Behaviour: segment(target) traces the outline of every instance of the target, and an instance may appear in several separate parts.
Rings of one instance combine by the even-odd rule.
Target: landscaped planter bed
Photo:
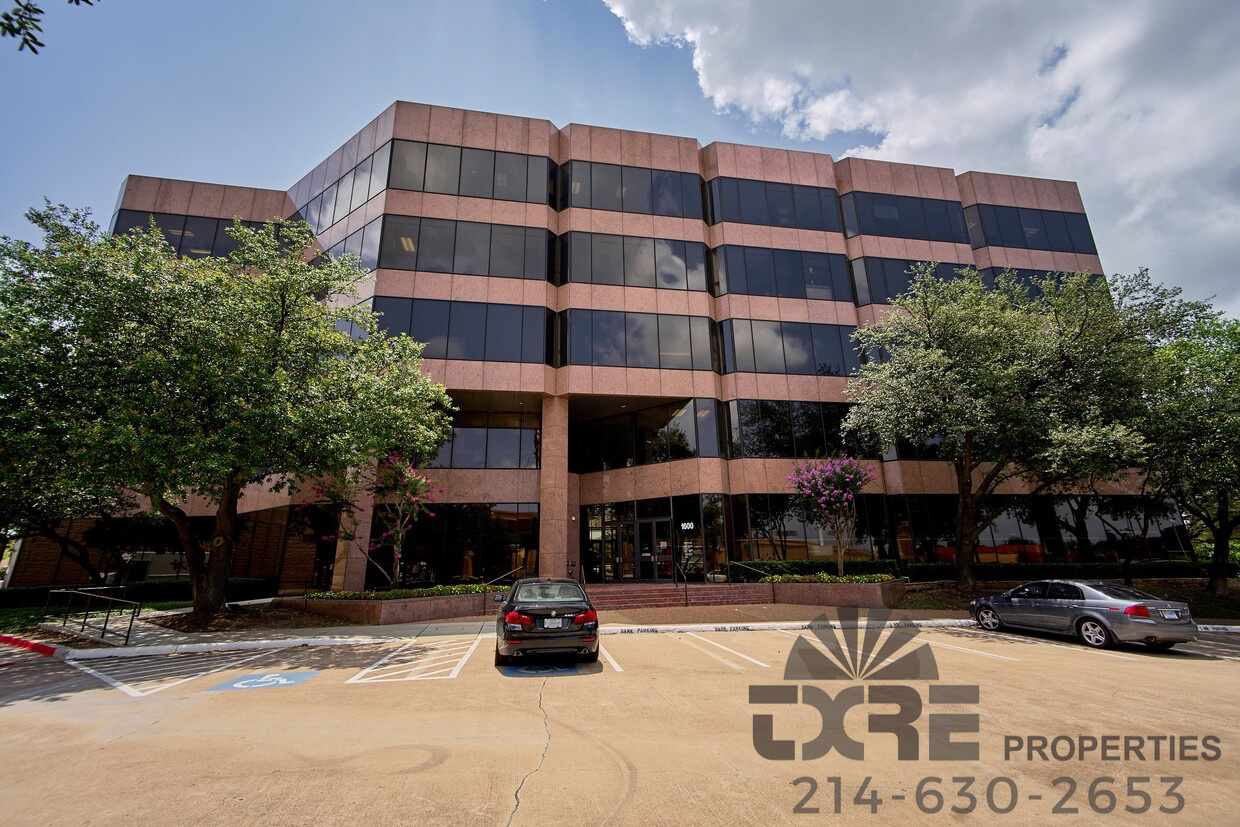
[[[454,618],[493,615],[499,605],[492,600],[498,592],[437,596],[402,599],[323,599],[282,597],[273,601],[273,605],[302,609],[319,614],[345,619],[359,625],[383,625],[422,622]]]
[[[822,606],[849,606],[866,607],[882,605],[889,608],[905,594],[905,583],[902,579],[877,583],[771,583],[775,603]]]

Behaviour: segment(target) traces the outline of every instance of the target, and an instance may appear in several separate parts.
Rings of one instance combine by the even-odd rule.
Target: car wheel
[[[1002,621],[994,610],[989,608],[980,608],[977,614],[977,621],[981,627],[989,631],[996,631],[1003,627]]]
[[[1099,621],[1087,618],[1081,621],[1077,627],[1078,635],[1083,643],[1094,648],[1105,648],[1111,645],[1112,637],[1108,629]]]
[[[1165,652],[1171,650],[1174,645],[1175,647],[1175,642],[1171,641],[1148,641],[1144,644],[1151,650],[1159,652]]]
[[[586,655],[582,656],[581,660],[586,663],[592,663],[597,662],[599,656],[599,652],[597,649],[592,652],[587,653]]]
[[[512,660],[509,656],[501,655],[497,648],[494,658],[494,666],[501,666],[508,665]]]

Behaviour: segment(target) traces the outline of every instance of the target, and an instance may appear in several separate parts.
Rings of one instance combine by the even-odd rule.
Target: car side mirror
[[[1006,594],[1001,595],[1000,599],[1011,602],[1012,598],[1012,594],[1008,594],[1004,593]]]
[[[493,602],[498,603],[502,603],[505,598],[505,593],[496,593],[493,598]]]

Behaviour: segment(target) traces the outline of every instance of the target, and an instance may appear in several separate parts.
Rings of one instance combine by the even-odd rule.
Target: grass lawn
[[[1240,590],[1235,581],[1229,581],[1229,593],[1221,596],[1210,594],[1206,591],[1204,580],[1159,579],[1155,580],[1135,580],[1133,584],[1137,589],[1162,598],[1188,603],[1194,618],[1227,619],[1240,619]],[[967,610],[969,601],[976,596],[996,594],[1017,586],[1021,582],[979,582],[973,592],[958,589],[954,583],[922,583],[910,584],[904,598],[893,608],[913,610],[934,610],[938,609]]]
[[[40,607],[8,608],[0,608],[0,633],[15,635],[19,635],[35,628],[42,619],[44,608]],[[193,604],[188,601],[166,601],[143,604],[142,609],[143,615],[153,612],[188,607]]]

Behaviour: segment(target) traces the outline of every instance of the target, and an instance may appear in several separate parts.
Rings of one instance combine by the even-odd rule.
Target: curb
[[[646,634],[669,633],[755,631],[772,630],[809,630],[821,628],[860,628],[959,627],[971,627],[976,625],[974,621],[967,619],[944,619],[940,620],[902,620],[886,621],[881,624],[855,623],[842,623],[838,621],[793,621],[746,624],[693,624],[637,626],[608,626],[600,628],[600,634]]]
[[[17,648],[28,650],[46,656],[55,656],[60,647],[58,647],[5,634],[0,634],[0,643]]]
[[[169,644],[146,646],[136,646],[94,649],[64,649],[56,651],[55,656],[62,659],[77,661],[110,658],[129,658],[156,655],[263,649],[383,644],[399,641],[403,638],[311,638],[235,641],[212,643]]]

